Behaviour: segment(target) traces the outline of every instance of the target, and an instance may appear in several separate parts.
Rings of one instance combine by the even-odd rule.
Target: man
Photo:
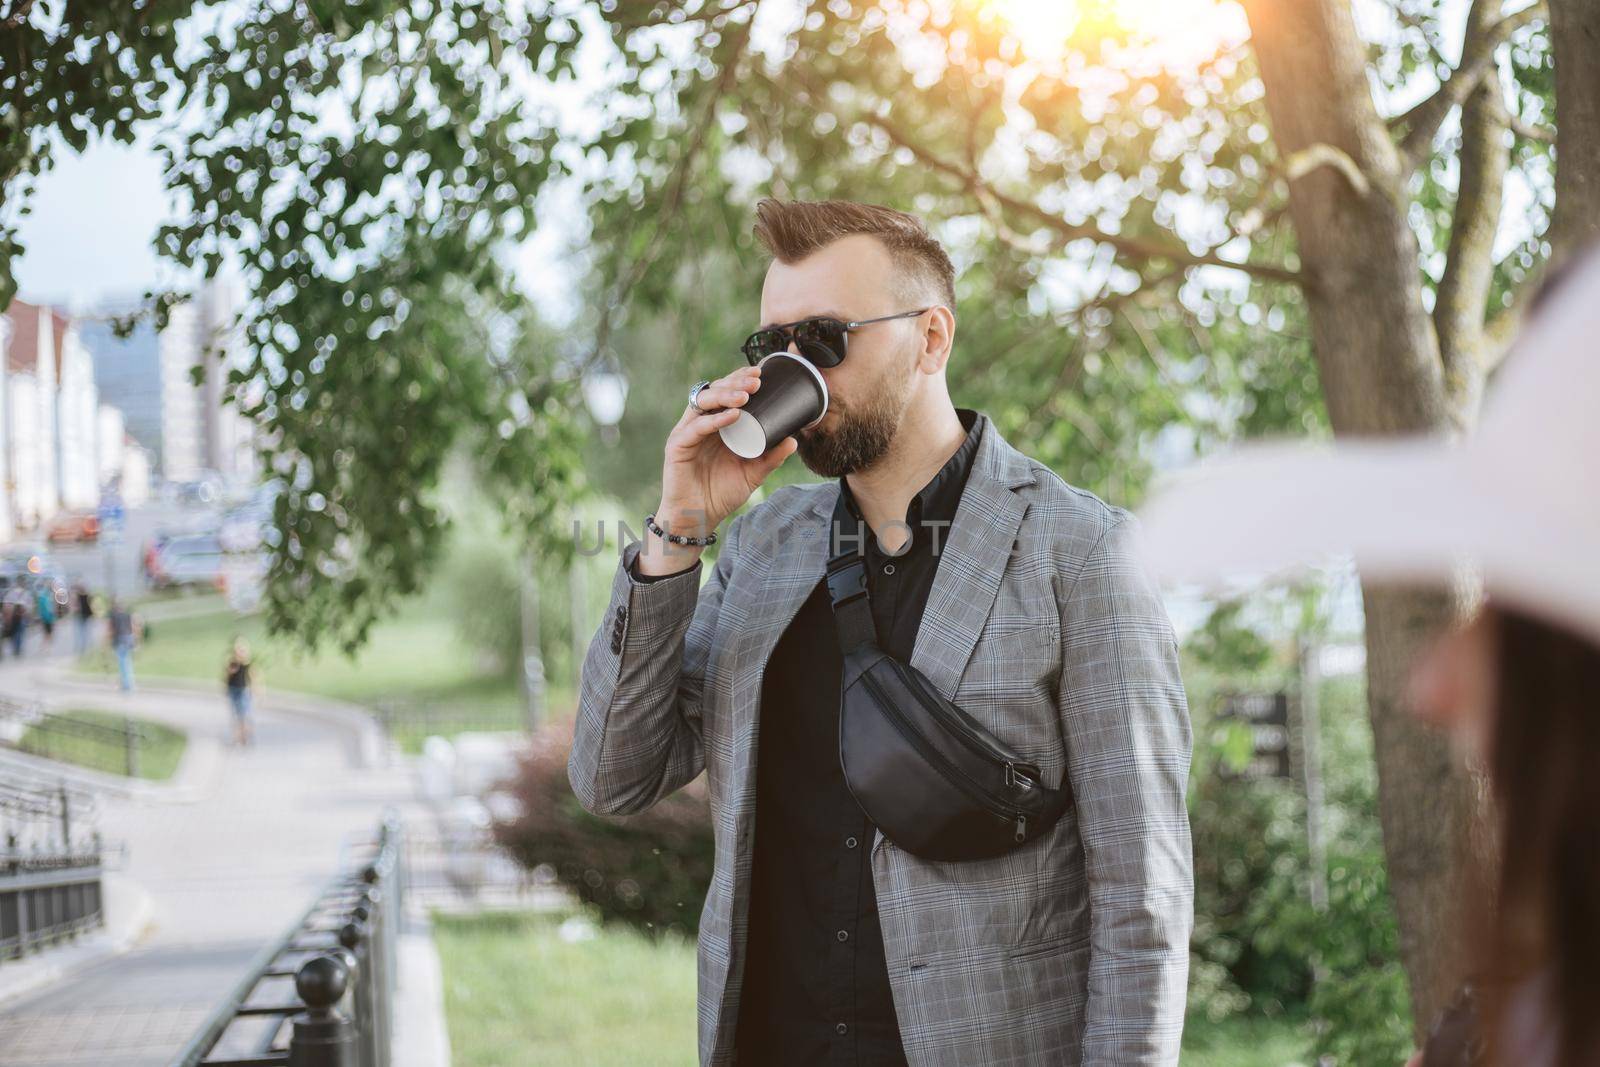
[[[86,585],[81,580],[75,582],[72,591],[72,601],[75,624],[75,650],[80,656],[86,653],[89,647],[91,626],[94,613],[91,595]]]
[[[126,692],[132,692],[135,686],[133,673],[132,658],[136,635],[136,627],[133,614],[114,596],[111,601],[108,619],[109,639],[118,663],[120,688]]]
[[[821,364],[831,402],[823,421],[750,461],[737,458],[717,437],[761,382],[757,369],[740,369],[702,387],[668,437],[654,531],[625,547],[606,618],[585,659],[570,776],[579,801],[598,814],[642,811],[705,771],[714,815],[717,864],[699,928],[699,1050],[703,1064],[1175,1064],[1183,1014],[1192,905],[1191,849],[1184,798],[1192,742],[1171,625],[1134,552],[1134,521],[1011,448],[985,416],[953,407],[944,376],[954,340],[954,270],[946,253],[914,216],[869,204],[762,201],[754,232],[773,256],[760,299],[763,328],[746,348],[757,356],[789,342]],[[837,756],[841,662],[823,573],[830,546],[854,534],[863,521],[869,597],[880,646],[921,670],[935,687],[1040,768],[1046,785],[1070,787],[1076,802],[1051,831],[994,859],[938,863],[909,855],[876,832],[849,795]],[[699,545],[796,449],[810,470],[833,481],[786,487],[735,519],[703,588]]]

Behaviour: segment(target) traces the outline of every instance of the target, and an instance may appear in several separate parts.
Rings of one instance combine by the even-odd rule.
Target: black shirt
[[[825,581],[820,580],[774,649],[764,676],[757,758],[757,801],[749,933],[736,1044],[740,1065],[847,1064],[859,1067],[905,1064],[888,977],[871,869],[872,828],[846,787],[837,753],[842,662]],[[892,655],[909,661],[941,553],[977,450],[981,429],[975,411],[958,412],[969,435],[907,509],[911,539],[892,556],[882,550],[860,514],[845,480],[831,521],[835,537],[862,538],[842,545],[864,544],[872,610],[880,645]]]

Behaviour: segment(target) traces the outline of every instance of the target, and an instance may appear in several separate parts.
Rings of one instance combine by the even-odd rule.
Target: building
[[[92,357],[82,342],[79,330],[71,319],[66,319],[66,326],[56,347],[56,393],[55,402],[57,499],[61,508],[71,510],[94,509],[100,500],[99,453],[97,445],[99,402]]]
[[[59,309],[15,299],[0,320],[0,464],[0,538],[38,528],[61,510],[87,510],[96,507],[107,482],[142,479],[148,494],[148,456],[139,448],[130,468],[127,437],[120,412],[101,403],[92,354],[83,343],[77,323]]]
[[[102,305],[81,321],[80,327],[84,342],[94,359],[94,372],[102,404],[111,404],[123,417],[123,430],[144,448],[151,451],[159,466],[161,442],[162,383],[158,335],[148,318],[138,319],[127,336],[118,336],[112,319],[137,314],[143,304],[139,300]],[[119,450],[122,437],[120,432],[109,444]]]
[[[57,451],[56,387],[57,351],[67,343],[68,319],[56,310],[15,299],[4,315],[10,324],[5,365],[5,464],[10,516],[15,528],[30,529],[51,518],[60,508]]]
[[[237,324],[242,301],[236,284],[216,278],[190,301],[174,308],[158,342],[161,389],[161,471],[168,480],[186,481],[213,471],[228,482],[253,483],[257,470],[252,423],[226,402],[228,373],[243,357],[243,339]],[[201,382],[195,383],[196,368],[201,368]]]
[[[125,506],[136,507],[146,503],[150,497],[152,464],[152,454],[127,430],[124,413],[118,408],[102,401],[98,410],[98,477],[100,485],[117,488]]]

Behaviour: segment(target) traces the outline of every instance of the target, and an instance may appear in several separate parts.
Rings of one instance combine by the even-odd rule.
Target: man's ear
[[[952,310],[940,304],[929,311],[921,328],[921,343],[917,364],[920,371],[929,374],[938,373],[944,369],[952,352],[955,327],[955,320]]]

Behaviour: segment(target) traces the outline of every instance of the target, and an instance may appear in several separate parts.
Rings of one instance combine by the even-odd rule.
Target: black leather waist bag
[[[1070,790],[1044,786],[1038,767],[1027,762],[939,692],[918,670],[878,648],[867,589],[865,565],[858,551],[834,556],[828,563],[827,578],[844,664],[840,716],[840,758],[846,783],[867,817],[895,845],[914,855],[931,860],[967,860],[997,856],[1049,831],[1071,804]]]

